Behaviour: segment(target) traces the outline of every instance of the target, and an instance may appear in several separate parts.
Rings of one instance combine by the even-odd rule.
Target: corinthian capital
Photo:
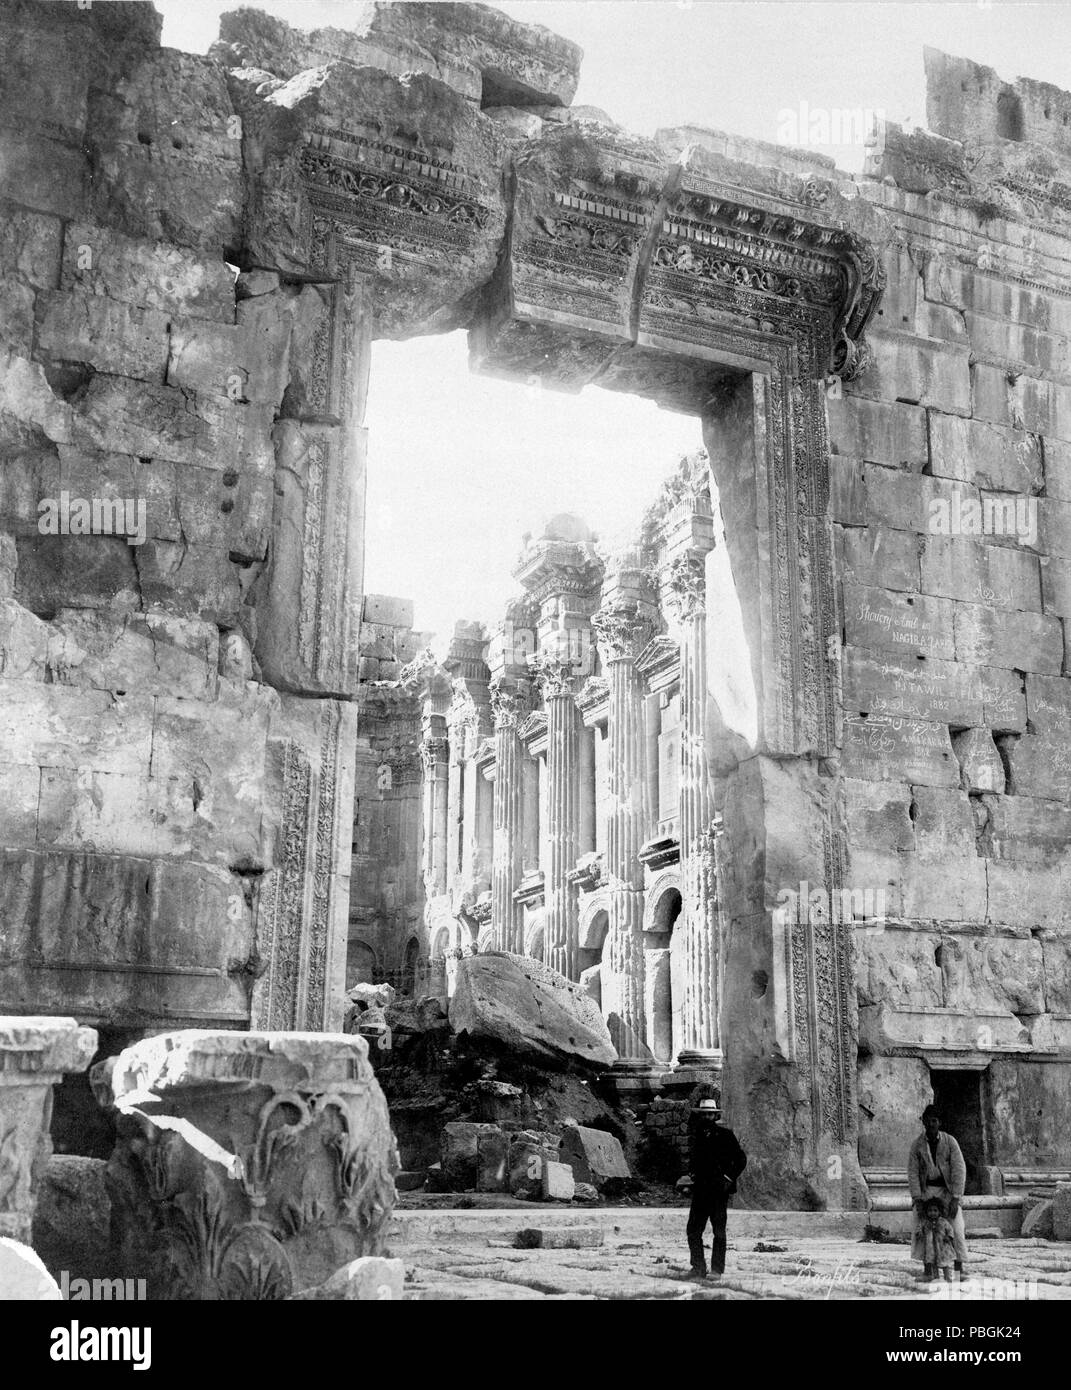
[[[705,567],[703,557],[694,553],[689,553],[676,558],[669,567],[665,577],[668,601],[675,608],[680,619],[685,620],[702,615],[706,609],[706,594]]]
[[[494,680],[490,687],[490,702],[495,729],[516,729],[529,713],[530,707],[529,692],[519,685],[508,685],[499,680]]]
[[[530,659],[530,665],[546,699],[574,694],[578,684],[582,664],[579,659],[568,655],[549,653],[542,653]]]
[[[440,737],[431,737],[424,740],[420,747],[420,754],[423,767],[426,774],[430,773],[437,764],[445,765],[449,760],[449,739]]]
[[[646,643],[651,633],[651,621],[636,602],[625,600],[609,604],[594,615],[591,621],[605,659],[610,661],[635,658]]]

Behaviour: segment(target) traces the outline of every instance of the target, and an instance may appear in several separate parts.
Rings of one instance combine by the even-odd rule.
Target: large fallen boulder
[[[495,1043],[514,1054],[557,1066],[584,1063],[601,1069],[610,1066],[617,1056],[599,1007],[584,989],[531,958],[504,952],[487,952],[460,960],[449,1012],[451,1026],[457,1034]]]
[[[569,1165],[577,1183],[591,1184],[598,1190],[616,1180],[628,1180],[631,1176],[622,1146],[616,1137],[603,1131],[573,1124],[565,1126],[561,1140],[561,1161]]]

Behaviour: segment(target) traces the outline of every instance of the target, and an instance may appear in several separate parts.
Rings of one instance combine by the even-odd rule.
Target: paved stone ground
[[[866,1243],[838,1236],[730,1239],[726,1273],[718,1282],[689,1283],[682,1211],[680,1239],[674,1242],[672,1224],[662,1223],[638,1233],[614,1230],[614,1221],[594,1212],[585,1225],[599,1225],[605,1238],[602,1247],[582,1250],[515,1250],[508,1231],[431,1234],[414,1229],[411,1239],[395,1239],[392,1252],[405,1260],[407,1268],[406,1298],[416,1301],[490,1299],[679,1300],[741,1300],[890,1299],[931,1301],[956,1295],[958,1287],[945,1285],[937,1294],[918,1282],[908,1246]],[[982,1239],[971,1244],[968,1274],[973,1280],[1008,1281],[1008,1285],[965,1285],[962,1296],[1008,1299],[1016,1295],[1011,1285],[1027,1285],[1018,1297],[1071,1300],[1071,1246],[1030,1239]],[[517,1219],[517,1228],[540,1225],[538,1210]]]

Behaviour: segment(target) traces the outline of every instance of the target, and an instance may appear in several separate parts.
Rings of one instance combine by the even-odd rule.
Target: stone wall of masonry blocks
[[[860,1060],[861,1160],[876,1165],[899,1163],[902,1136],[889,1112],[917,1113],[917,1100],[929,1097],[927,1067],[941,1069],[942,1047],[979,1050],[995,1161],[1071,1162],[1068,1047],[1071,1039],[1071,686],[1067,637],[1071,597],[1071,238],[1010,221],[981,222],[969,209],[873,182],[862,193],[883,208],[894,229],[885,259],[889,285],[871,338],[875,365],[830,405],[832,518],[842,607],[843,785],[851,887],[885,891],[885,921],[857,933],[862,1052]],[[972,503],[984,519],[987,502],[1013,523],[1010,535],[969,530]]]
[[[280,875],[300,876],[300,855],[286,868],[285,833],[304,832],[330,722],[327,703],[268,688],[251,658],[259,619],[253,600],[268,555],[275,497],[274,420],[302,414],[309,346],[325,308],[317,288],[283,283],[271,270],[237,271],[244,201],[240,132],[222,68],[208,60],[158,47],[160,20],[152,6],[4,4],[5,69],[0,89],[0,584],[0,1012],[61,1012],[130,1026],[245,1021],[265,945],[256,940],[257,905]],[[123,499],[144,526],[134,545],[122,534],[77,534],[63,523],[94,499]],[[347,852],[329,866],[331,884],[348,898],[348,809],[342,838]],[[59,508],[59,534],[41,533],[41,503],[48,498]]]

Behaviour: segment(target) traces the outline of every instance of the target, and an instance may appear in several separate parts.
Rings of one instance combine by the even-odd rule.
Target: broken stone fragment
[[[366,1256],[352,1261],[338,1270],[322,1284],[290,1296],[296,1301],[395,1301],[402,1298],[405,1279],[405,1266],[402,1260],[373,1256]]]
[[[567,1164],[554,1161],[549,1161],[544,1164],[543,1173],[542,1194],[545,1201],[572,1201],[575,1194],[575,1183],[572,1170]]]
[[[562,1228],[525,1228],[516,1233],[513,1244],[515,1249],[592,1249],[604,1245],[604,1234],[600,1227],[589,1227],[571,1226]]]
[[[1002,794],[1005,790],[1005,773],[1002,761],[989,731],[983,728],[972,728],[954,736],[952,741],[954,753],[959,761],[961,770],[961,787],[970,793],[992,792]]]
[[[0,1018],[0,1115],[4,1119],[0,1151],[0,1236],[13,1238],[17,1242],[29,1242],[38,1185],[52,1150],[49,1126],[52,1104],[52,1089],[66,1073],[84,1072],[98,1044],[95,1030],[79,1026],[72,1017],[7,1016]],[[7,926],[8,916],[0,902],[0,918]]]
[[[569,1123],[563,1130],[561,1142],[561,1161],[569,1165],[577,1182],[593,1185],[597,1190],[613,1180],[627,1180],[631,1175],[621,1144],[616,1137],[603,1131]]]

